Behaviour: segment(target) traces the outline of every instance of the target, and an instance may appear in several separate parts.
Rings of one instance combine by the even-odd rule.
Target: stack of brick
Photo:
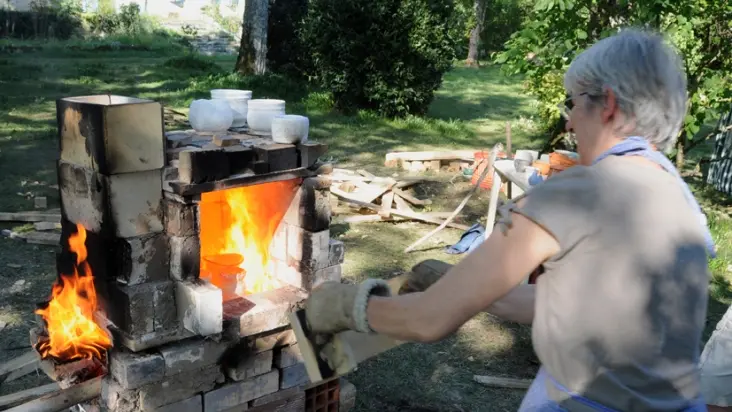
[[[324,144],[274,145],[260,140],[252,146],[226,144],[218,148],[211,147],[212,138],[185,131],[187,142],[205,141],[200,147],[193,147],[172,135],[164,137],[162,105],[152,101],[116,96],[89,96],[58,100],[57,111],[61,152],[58,164],[58,177],[62,208],[62,252],[59,257],[59,272],[68,273],[75,256],[68,248],[68,239],[79,223],[86,228],[88,256],[101,306],[111,323],[115,345],[109,356],[109,375],[104,379],[101,406],[108,411],[221,411],[260,410],[303,411],[308,378],[286,315],[300,306],[311,289],[326,280],[340,281],[344,250],[342,242],[330,238],[329,178],[306,173],[270,247],[273,259],[271,271],[286,287],[223,302],[221,289],[199,278],[200,252],[199,196],[185,190],[219,190],[217,186],[204,186],[213,180],[233,178],[228,172],[256,176],[296,166],[301,172],[312,166],[324,149]],[[342,390],[343,411],[354,402],[355,387]],[[246,141],[246,135],[227,136],[227,140]]]

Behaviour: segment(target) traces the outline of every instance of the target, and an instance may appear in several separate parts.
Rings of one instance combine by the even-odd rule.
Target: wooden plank
[[[410,203],[414,205],[418,205],[422,206],[427,205],[432,205],[432,201],[429,199],[419,199],[406,192],[396,188],[395,187],[394,191],[396,195],[402,198]]]
[[[40,367],[40,360],[34,351],[29,351],[20,356],[14,358],[0,366],[0,384],[7,382],[13,381],[31,373]]]
[[[39,367],[39,358],[35,351],[31,350],[20,356],[16,357],[1,365],[0,366],[0,383],[8,382],[31,373]]]
[[[390,210],[396,194],[392,191],[390,191],[382,196],[381,207],[381,211],[378,213],[383,217],[387,218],[391,216]]]
[[[43,232],[29,232],[20,234],[20,237],[24,239],[28,243],[32,244],[53,245],[60,245],[61,233]]]
[[[414,212],[414,211],[406,200],[399,196],[395,196],[394,201],[397,210],[402,210],[410,212]]]
[[[428,215],[412,212],[391,209],[389,213],[398,216],[440,225],[444,223],[443,219],[434,218]],[[373,210],[377,212],[381,211],[381,207],[372,203],[362,202],[356,199],[353,199],[349,194],[338,189],[332,186],[331,189],[331,193],[344,200],[350,203]],[[449,223],[448,226],[462,230],[468,230],[469,226],[452,223]]]
[[[494,171],[493,177],[493,181],[490,194],[488,211],[487,214],[486,227],[484,236],[486,240],[491,234],[495,224],[498,203],[500,191],[503,181],[502,177],[498,172]]]
[[[35,222],[33,225],[35,230],[38,231],[47,231],[52,230],[61,229],[61,224],[56,222]]]
[[[394,183],[390,185],[379,185],[371,184],[363,182],[357,182],[355,183],[357,190],[351,193],[352,198],[358,200],[362,202],[371,203],[383,195],[390,190],[390,186],[393,186]]]
[[[311,172],[304,168],[299,168],[288,170],[256,175],[254,174],[249,174],[230,177],[219,181],[194,184],[186,184],[179,181],[172,181],[170,184],[176,194],[183,196],[195,195],[213,191],[273,182],[278,181],[290,180],[309,176]]]
[[[59,383],[53,383],[34,388],[24,390],[0,397],[0,409],[6,410],[4,412],[13,411],[18,412],[26,410],[22,409],[23,405],[21,405],[15,408],[12,407],[48,394],[55,392],[60,391]],[[13,409],[4,409],[6,408],[11,408]]]
[[[386,154],[386,161],[402,160],[405,161],[421,161],[444,160],[474,160],[474,155],[476,150],[455,150],[453,151],[434,151],[412,152],[392,152]]]
[[[7,222],[61,222],[61,214],[59,213],[35,211],[26,211],[22,212],[0,212],[0,221]]]
[[[88,401],[98,397],[101,395],[102,382],[103,376],[97,377],[61,390],[47,394],[39,398],[7,410],[5,412],[60,412],[80,403]]]
[[[355,369],[362,362],[400,345],[405,342],[395,340],[386,336],[377,334],[367,334],[350,331],[346,331],[333,335],[331,340],[323,345],[316,345],[310,340],[305,317],[305,311],[301,309],[289,315],[292,328],[296,335],[298,347],[302,356],[312,384],[316,383],[349,373]]]
[[[477,382],[484,385],[491,387],[503,388],[520,389],[528,389],[531,385],[533,381],[528,379],[524,379],[506,378],[493,376],[483,375],[474,375],[473,379]]]

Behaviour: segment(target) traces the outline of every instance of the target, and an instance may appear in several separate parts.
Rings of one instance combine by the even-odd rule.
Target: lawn
[[[339,167],[360,167],[385,176],[396,172],[383,167],[384,154],[389,151],[464,148],[487,148],[504,139],[506,122],[511,124],[514,148],[539,148],[542,142],[533,121],[534,101],[522,93],[520,79],[504,77],[496,66],[477,69],[458,67],[446,75],[426,118],[388,120],[365,113],[347,117],[333,112],[327,93],[309,91],[298,84],[276,76],[242,79],[227,74],[233,66],[234,58],[196,59],[174,47],[132,51],[99,50],[85,44],[71,49],[62,44],[36,44],[21,52],[0,56],[0,211],[32,210],[34,196],[47,196],[51,207],[58,207],[56,180],[55,99],[65,96],[110,93],[156,99],[176,112],[185,113],[192,99],[206,97],[209,89],[217,87],[251,88],[256,98],[275,97],[287,99],[289,112],[310,116],[312,139],[330,144],[329,154]],[[536,371],[529,328],[499,321],[485,314],[470,321],[455,336],[433,345],[408,344],[366,363],[348,377],[359,388],[357,411],[514,411],[523,395],[522,391],[488,389],[472,382],[472,374],[491,374],[530,379]],[[47,296],[54,277],[54,247],[29,245],[0,237],[0,321],[8,324],[0,334],[0,362],[17,355],[27,348],[28,330],[34,323],[33,305]],[[357,225],[333,225],[333,235],[346,242],[345,278],[352,282],[373,276],[387,277],[404,270],[424,258],[438,258],[453,262],[460,258],[443,253],[443,247],[458,240],[459,231],[445,229],[414,253],[404,254],[402,249],[434,227],[415,223],[372,223]],[[726,199],[695,185],[713,214],[714,230],[721,249],[720,257],[711,263],[715,275],[710,312],[710,327],[732,295],[727,278],[732,267],[732,249]],[[442,182],[423,186],[420,191],[436,200],[430,210],[452,211],[469,188],[469,183],[453,176],[437,174],[432,177]],[[468,224],[484,215],[488,196],[483,192],[469,203],[463,223]],[[42,382],[43,377],[32,376],[1,388],[0,395]],[[166,119],[168,129],[181,127],[180,117],[171,113]]]

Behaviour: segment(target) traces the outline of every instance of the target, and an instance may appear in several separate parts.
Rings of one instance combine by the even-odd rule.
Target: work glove
[[[310,330],[317,334],[333,334],[348,330],[367,333],[373,332],[368,324],[366,312],[369,297],[373,295],[380,296],[389,296],[424,291],[446,273],[453,266],[437,260],[426,260],[414,266],[411,271],[386,281],[378,279],[369,279],[359,284],[342,284],[338,282],[325,282],[311,291],[310,295],[305,304],[305,314]]]
[[[366,310],[369,298],[374,295],[379,296],[390,296],[391,292],[387,282],[380,279],[369,279],[359,284],[344,284],[333,281],[325,282],[312,290],[305,304],[305,315],[310,331],[319,334],[333,334],[348,330],[364,333],[373,332],[368,324]]]

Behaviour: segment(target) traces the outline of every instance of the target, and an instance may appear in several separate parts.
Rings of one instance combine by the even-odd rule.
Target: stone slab
[[[227,325],[233,329],[230,333],[243,337],[273,330],[289,324],[288,314],[300,308],[307,296],[304,290],[287,285],[277,289],[224,302],[224,317],[227,321]]]
[[[160,407],[160,408],[155,409],[155,412],[203,412],[203,399],[202,395],[196,395],[191,398]]]
[[[159,351],[164,363],[164,375],[169,376],[193,370],[197,370],[218,363],[226,351],[229,347],[229,342],[225,341],[217,341],[210,339],[195,338],[173,343],[160,348]]]
[[[310,380],[304,363],[299,363],[280,370],[280,389],[288,389],[294,387],[309,384]]]
[[[164,377],[165,369],[165,364],[162,356],[157,353],[143,353],[139,354],[127,352],[119,349],[116,349],[110,352],[109,361],[109,369],[110,373],[123,389],[134,389],[153,382],[160,380]]]
[[[117,238],[114,243],[114,252],[111,257],[113,266],[116,270],[116,279],[128,285],[136,285],[147,282],[155,282],[168,280],[168,273],[169,251],[167,239],[163,234],[157,233],[129,238]]]
[[[280,398],[260,405],[261,406],[251,406],[255,401],[250,402],[250,407],[247,411],[258,412],[301,412],[305,410],[306,404],[306,394],[304,391],[300,390],[289,396]],[[285,391],[280,391],[272,395],[278,394]]]
[[[226,374],[231,380],[239,382],[267,373],[273,369],[273,360],[274,354],[273,350],[256,353],[241,353],[235,364],[227,368],[226,369]]]
[[[279,370],[273,370],[267,373],[242,382],[233,383],[204,394],[204,410],[207,412],[223,412],[242,405],[247,405],[249,401],[275,392],[279,389]]]
[[[215,387],[217,383],[223,383],[225,379],[218,365],[213,365],[203,369],[190,371],[167,377],[161,381],[144,386],[139,389],[140,393],[140,407],[142,410],[153,409],[190,398],[200,393],[204,393],[210,391]]]

